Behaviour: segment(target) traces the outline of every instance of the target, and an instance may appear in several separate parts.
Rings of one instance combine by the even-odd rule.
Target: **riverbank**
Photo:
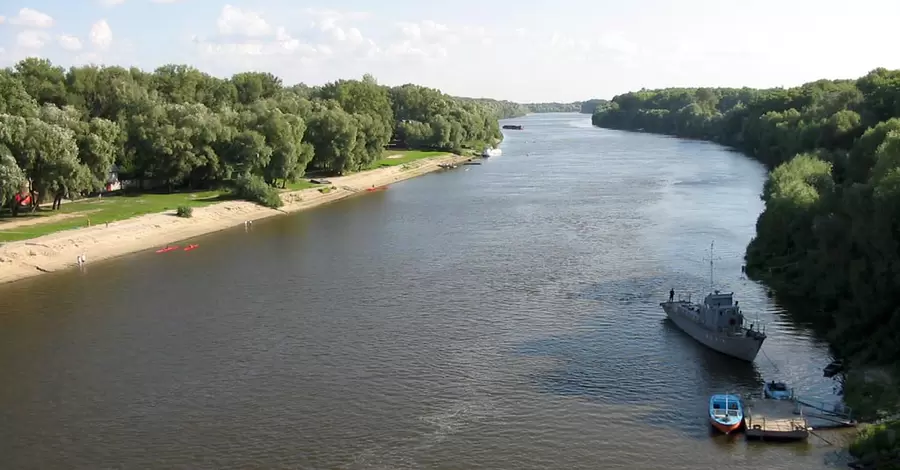
[[[900,364],[891,356],[896,357],[895,345],[876,324],[890,317],[890,311],[882,308],[879,316],[870,318],[860,317],[872,295],[854,306],[838,293],[875,292],[853,288],[852,283],[868,288],[866,276],[836,277],[832,273],[849,272],[847,267],[863,261],[872,266],[890,265],[890,261],[878,258],[880,252],[860,257],[860,252],[830,256],[844,264],[841,268],[818,271],[818,267],[827,265],[798,256],[773,255],[767,247],[782,247],[788,229],[774,221],[797,220],[811,221],[821,215],[822,205],[813,212],[797,211],[790,215],[780,212],[775,216],[765,219],[771,213],[763,212],[757,224],[756,243],[769,233],[769,244],[761,243],[762,249],[753,250],[753,241],[747,251],[747,274],[750,279],[764,284],[776,293],[780,304],[791,312],[791,317],[811,327],[822,338],[826,338],[838,357],[844,361],[846,369],[842,399],[853,411],[853,416],[864,424],[848,449],[862,468],[887,468],[888,462],[896,468],[900,465],[900,439],[896,439],[900,426],[897,412],[900,408]],[[819,240],[809,241],[813,233],[828,233],[825,242],[851,239],[865,247],[873,240],[884,244],[883,238],[840,233],[833,224],[830,231],[820,231],[807,227],[797,239],[816,246]],[[837,203],[827,206],[845,226],[874,226],[872,214],[859,215],[845,212],[846,207],[860,208],[866,205],[853,200],[856,205]],[[730,141],[713,136],[703,140],[724,145],[766,165],[771,171],[776,164],[792,161],[783,154],[774,158],[748,151]],[[637,132],[686,138],[675,132],[651,132],[644,129],[631,129],[599,124],[596,114],[591,122],[595,127],[628,132]],[[807,167],[800,165],[780,174],[780,180],[810,181],[810,175],[803,173]],[[878,145],[870,140],[858,152],[873,152]],[[851,194],[851,192],[816,195],[826,201],[835,201],[834,194]],[[843,310],[833,308],[839,300],[845,302]],[[842,329],[835,332],[835,323],[842,324]],[[866,141],[864,135],[855,145]],[[874,266],[870,271],[877,273],[879,268]],[[822,303],[822,297],[832,300]],[[759,221],[769,223],[764,227]],[[817,286],[827,286],[820,291]],[[676,125],[673,130],[684,128]]]
[[[445,155],[415,161],[401,165],[375,169],[330,179],[332,189],[326,192],[311,188],[280,194],[285,205],[279,209],[270,209],[248,201],[229,201],[196,208],[191,218],[176,217],[174,210],[146,215],[111,223],[63,231],[26,240],[8,243],[0,247],[0,284],[12,282],[41,274],[75,267],[77,257],[83,253],[89,263],[147,250],[240,225],[249,220],[257,220],[281,214],[293,213],[350,197],[373,187],[383,186],[439,170],[439,163],[459,163],[472,157]]]

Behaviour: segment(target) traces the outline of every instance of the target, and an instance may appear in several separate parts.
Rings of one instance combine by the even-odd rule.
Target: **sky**
[[[422,84],[458,96],[485,97],[523,102],[566,102],[607,97],[633,90],[677,86],[792,86],[822,78],[856,78],[877,67],[900,68],[893,32],[900,14],[900,0],[757,0],[753,2],[730,0],[455,0],[429,3],[415,0],[308,0],[5,0],[0,3],[0,66],[10,66],[28,56],[44,57],[61,66],[93,64],[135,66],[148,70],[170,63],[187,64],[219,77],[250,70],[272,72],[288,84],[301,82],[313,85],[371,74],[383,85]]]

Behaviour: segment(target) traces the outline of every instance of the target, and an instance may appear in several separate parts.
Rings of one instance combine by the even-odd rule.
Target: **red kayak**
[[[197,244],[192,244],[184,248],[184,251],[189,251],[197,248],[200,246]]]
[[[165,253],[176,250],[180,247],[176,245],[177,246],[170,246],[162,249],[156,250],[156,253]]]
[[[379,191],[388,189],[388,186],[378,186],[380,187],[375,187],[367,188],[367,191]]]

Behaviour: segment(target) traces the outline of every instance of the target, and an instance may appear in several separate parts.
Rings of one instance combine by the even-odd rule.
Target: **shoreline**
[[[344,199],[364,192],[367,188],[382,186],[424,175],[439,170],[439,163],[460,163],[473,158],[450,154],[413,161],[407,164],[368,170],[344,176],[330,178],[332,190],[326,193],[319,192],[319,187],[280,193],[284,205],[278,209],[267,208],[253,202],[237,200],[223,202],[195,208],[191,218],[175,217],[175,210],[144,215],[111,223],[62,231],[30,239],[7,243],[0,246],[0,285],[48,273],[69,269],[77,266],[76,258],[83,253],[88,262],[110,259],[150,249],[154,249],[195,237],[209,234],[241,225],[248,220],[258,220],[274,216],[294,213]]]

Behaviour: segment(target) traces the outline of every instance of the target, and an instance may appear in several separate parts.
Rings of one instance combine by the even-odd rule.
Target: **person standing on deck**
[[[669,302],[673,302],[674,300],[674,294],[675,296],[674,288],[671,288],[669,294]]]

